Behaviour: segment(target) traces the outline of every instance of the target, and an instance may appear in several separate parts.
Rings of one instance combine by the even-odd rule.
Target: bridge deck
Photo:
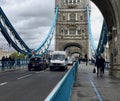
[[[97,77],[97,75],[92,73],[94,66],[90,65],[86,66],[83,62],[81,65],[80,63],[78,70],[75,83],[74,84],[71,97],[71,101],[120,101],[120,80],[119,80],[115,78],[110,76],[107,69],[106,71],[105,69],[105,73],[103,77],[101,78],[102,77]]]

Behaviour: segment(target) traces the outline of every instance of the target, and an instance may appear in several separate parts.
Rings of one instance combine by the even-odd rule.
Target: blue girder
[[[89,39],[90,42],[91,54],[93,58],[96,51],[96,48],[94,42],[93,36],[92,35],[91,26],[90,15],[90,11],[89,13],[90,9],[89,8],[91,7],[87,6],[87,13],[88,23],[88,27]]]
[[[107,31],[105,21],[103,23],[101,32],[98,45],[96,52],[97,57],[98,56],[106,50],[104,49],[106,44],[107,44]]]
[[[18,51],[18,52],[28,55],[26,54],[30,54],[29,53],[22,50],[16,45],[10,37],[6,30],[3,26],[1,22],[0,23],[1,32],[5,38],[8,42],[8,43],[12,45],[12,47]]]
[[[50,45],[52,38],[53,38],[54,30],[55,27],[58,14],[58,6],[56,7],[56,11],[51,27],[49,33],[48,33],[46,38],[45,38],[39,46],[39,47],[33,50],[28,47],[18,34],[10,22],[1,8],[0,6],[0,16],[4,21],[4,22],[9,29],[12,33],[13,35],[14,33],[14,37],[17,39],[21,46],[22,46],[27,50],[25,51],[23,50],[19,47],[18,46],[11,38],[6,29],[2,24],[0,21],[0,25],[1,31],[3,35],[8,42],[10,44],[11,44],[14,49],[21,53],[29,55],[32,55],[33,52],[36,54],[41,51],[42,52],[38,55],[42,56],[46,53]]]
[[[47,44],[46,48],[42,51],[40,55],[43,56],[47,51],[49,47],[53,36],[56,23],[58,15],[58,6],[56,6],[56,11],[52,24],[50,29],[46,37],[43,42],[39,45],[39,47],[34,50],[33,50],[35,54],[40,51],[41,51],[44,46],[45,48],[46,43]],[[48,41],[49,41],[49,42],[48,43]]]
[[[12,25],[6,16],[1,7],[0,8],[0,16],[4,19],[4,23],[11,29],[8,30],[13,31],[11,32],[15,35],[14,36],[23,47],[29,52],[32,50],[25,44],[25,43],[21,38]],[[11,44],[12,44],[12,43],[11,42]]]
[[[92,49],[96,55],[99,55],[104,52],[105,45],[107,44],[107,31],[105,21],[103,23],[101,32],[98,45],[97,48],[95,46],[93,37],[92,36],[91,25],[90,21],[91,23],[90,19],[89,8],[87,5],[87,12],[88,22],[88,26],[89,38],[91,47],[91,51]],[[93,54],[92,53],[92,55],[93,55]]]

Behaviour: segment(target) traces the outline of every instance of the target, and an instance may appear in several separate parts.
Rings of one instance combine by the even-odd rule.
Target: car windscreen
[[[33,59],[32,57],[30,61],[41,61],[41,58],[34,57]]]
[[[53,57],[50,59],[55,60],[62,60],[60,61],[65,60],[65,55],[59,54],[55,54],[51,56]]]

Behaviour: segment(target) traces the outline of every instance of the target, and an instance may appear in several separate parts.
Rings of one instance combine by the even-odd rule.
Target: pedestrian
[[[5,56],[3,56],[1,60],[2,68],[2,70],[4,70],[5,64]]]
[[[9,69],[13,68],[12,67],[12,59],[10,55],[8,60],[9,62],[8,61],[9,64]]]
[[[88,59],[87,54],[85,54],[85,61],[87,67]]]
[[[102,78],[103,73],[104,75],[105,65],[105,60],[101,55],[100,60],[101,73],[100,71],[101,74],[100,75]]]
[[[97,76],[99,76],[100,70],[100,56],[97,56],[96,60],[95,65],[97,68]]]
[[[95,64],[97,68],[97,76],[101,75],[100,76],[102,77],[104,73],[105,65],[104,67],[105,61],[105,60],[102,56],[98,56],[100,57],[96,58],[96,63]]]

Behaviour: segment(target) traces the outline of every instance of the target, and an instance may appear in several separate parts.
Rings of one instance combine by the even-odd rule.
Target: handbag
[[[93,73],[96,73],[96,69],[94,67],[93,69]]]

